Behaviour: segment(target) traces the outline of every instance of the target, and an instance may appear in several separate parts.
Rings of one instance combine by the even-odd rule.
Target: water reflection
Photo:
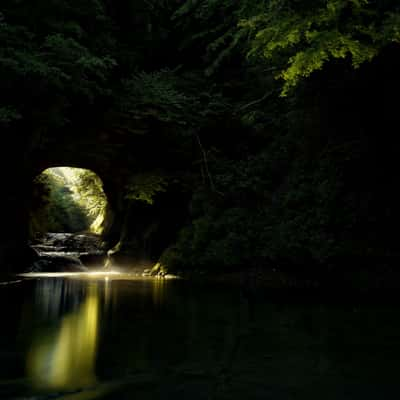
[[[96,382],[95,368],[99,331],[99,320],[101,295],[100,281],[87,283],[47,279],[39,282],[36,291],[37,306],[39,306],[48,320],[56,320],[53,328],[44,335],[42,331],[35,337],[28,356],[27,368],[29,377],[37,387],[53,389],[74,388],[92,385]]]
[[[103,276],[94,278],[48,278],[38,281],[26,280],[25,293],[11,290],[4,292],[3,303],[10,307],[23,301],[21,322],[9,319],[2,327],[6,340],[0,341],[0,380],[18,378],[20,383],[0,385],[0,398],[58,399],[77,398],[88,400],[92,395],[99,399],[118,400],[139,398],[143,400],[164,399],[276,399],[366,399],[389,398],[389,389],[398,394],[400,387],[397,374],[400,357],[400,330],[397,307],[345,307],[321,304],[273,302],[260,296],[253,305],[235,288],[204,285],[191,285],[187,282],[157,280]]]
[[[152,295],[153,305],[158,308],[160,308],[165,301],[166,289],[166,281],[163,279],[156,279],[152,281]]]
[[[96,367],[104,374],[109,374],[97,363],[106,353],[109,360],[125,360],[129,351],[129,362],[137,367],[158,365],[158,356],[153,360],[156,350],[160,345],[158,337],[163,328],[148,332],[149,323],[164,325],[162,314],[153,315],[158,321],[152,319],[153,312],[161,311],[167,300],[168,282],[162,279],[148,280],[117,281],[108,277],[95,279],[62,279],[50,278],[38,280],[35,287],[33,309],[24,325],[34,325],[33,338],[27,356],[27,376],[36,388],[51,390],[71,390],[87,387],[92,387],[103,380],[96,375]],[[128,348],[115,343],[111,344],[109,334],[114,335],[126,334],[130,330],[129,336],[135,344]],[[148,323],[144,320],[142,326],[135,326],[136,319],[143,315],[141,310],[148,307],[146,297],[153,305],[148,309],[149,317]],[[100,334],[108,336],[101,341],[107,341],[108,346],[99,351]],[[110,346],[114,348],[114,352],[108,353],[107,348]],[[124,303],[127,311],[119,312]],[[119,326],[122,321],[125,326]]]

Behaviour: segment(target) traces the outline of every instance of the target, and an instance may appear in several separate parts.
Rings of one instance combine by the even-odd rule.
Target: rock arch
[[[0,203],[3,218],[0,239],[0,273],[23,270],[33,257],[28,245],[28,232],[30,201],[33,179],[47,168],[65,166],[88,169],[94,172],[101,178],[111,211],[109,215],[110,222],[105,237],[111,248],[115,247],[123,235],[128,242],[136,243],[136,255],[129,256],[141,260],[148,258],[153,261],[170,240],[164,236],[170,224],[176,231],[177,221],[184,219],[187,208],[187,199],[180,199],[178,195],[172,191],[165,194],[152,206],[140,204],[128,209],[124,197],[124,189],[129,178],[134,171],[145,171],[154,168],[184,168],[192,159],[180,159],[174,154],[165,156],[168,146],[168,136],[161,134],[132,135],[126,132],[105,132],[98,128],[88,129],[82,126],[80,129],[60,132],[50,136],[42,142],[36,138],[30,137],[30,143],[16,143],[7,150],[14,159],[10,162],[8,157],[3,157],[0,162],[1,170],[0,175],[3,188]],[[179,216],[171,221],[174,214]]]

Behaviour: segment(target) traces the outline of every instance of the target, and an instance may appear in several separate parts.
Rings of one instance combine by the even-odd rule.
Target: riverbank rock
[[[102,247],[102,241],[100,236],[88,233],[75,234],[71,233],[47,233],[41,237],[31,246],[32,250],[38,255],[32,264],[29,270],[31,272],[83,272],[88,270],[88,267],[100,267],[104,265],[106,260],[106,255]]]
[[[74,257],[65,255],[42,255],[38,260],[33,263],[28,272],[83,272],[88,271],[88,268],[84,266],[80,260]]]

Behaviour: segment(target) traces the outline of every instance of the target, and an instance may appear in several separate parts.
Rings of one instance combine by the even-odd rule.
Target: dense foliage
[[[158,210],[158,201],[173,190],[191,198],[184,213],[186,219],[178,234],[169,238],[170,246],[161,257],[161,262],[172,269],[257,266],[303,270],[310,265],[321,267],[336,265],[343,258],[361,260],[380,258],[385,263],[400,257],[394,235],[400,217],[393,187],[395,134],[389,127],[398,124],[398,112],[390,97],[397,95],[399,90],[400,8],[396,0],[323,0],[309,1],[287,0],[241,0],[134,1],[114,2],[105,0],[75,1],[59,0],[30,3],[4,0],[0,9],[0,123],[4,132],[12,132],[34,152],[57,142],[57,135],[67,135],[77,127],[105,132],[115,140],[115,148],[122,149],[124,141],[132,147],[124,148],[125,165],[135,165],[121,180],[124,190],[120,201],[133,205],[143,203]]]
[[[384,157],[391,153],[387,146],[395,140],[389,130],[390,122],[381,120],[388,115],[394,120],[395,107],[387,96],[399,87],[394,66],[388,67],[399,52],[399,8],[396,2],[352,1],[330,1],[304,2],[278,0],[259,2],[199,1],[186,3],[178,12],[185,15],[187,27],[192,22],[188,16],[208,28],[203,35],[193,37],[205,50],[205,74],[212,75],[233,104],[245,135],[235,139],[238,151],[233,151],[229,136],[223,134],[227,142],[210,150],[210,166],[216,190],[198,190],[194,195],[192,205],[193,222],[181,232],[177,243],[161,257],[165,264],[179,268],[231,268],[235,266],[264,266],[295,269],[304,273],[309,267],[320,266],[330,267],[351,262],[356,269],[360,265],[393,263],[399,255],[391,237],[399,217],[396,205],[382,200],[382,193],[389,193],[393,162]],[[229,11],[233,19],[227,24],[220,17]],[[378,142],[378,129],[384,131],[385,141]],[[243,102],[242,98],[253,94],[254,100]],[[241,82],[233,81],[241,70]],[[246,55],[248,63],[244,65],[240,58]],[[279,100],[284,95],[288,100]]]
[[[249,32],[252,40],[250,54],[255,54],[276,65],[279,71],[277,77],[284,79],[283,94],[287,94],[288,90],[296,86],[302,78],[307,78],[314,72],[323,68],[325,64],[335,59],[347,59],[356,70],[365,62],[371,61],[384,47],[393,42],[400,43],[400,14],[396,11],[395,2],[386,2],[386,6],[373,1],[363,0],[328,0],[302,3],[298,2],[287,2],[279,0],[266,2],[264,8],[260,13],[240,22],[240,26]],[[280,66],[276,61],[280,58],[282,62]]]

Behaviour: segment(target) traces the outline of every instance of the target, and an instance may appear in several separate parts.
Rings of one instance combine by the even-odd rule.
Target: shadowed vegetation
[[[150,261],[178,271],[198,269],[220,270],[251,267],[291,269],[301,274],[310,268],[319,272],[330,270],[346,259],[354,261],[353,265],[395,265],[400,256],[395,236],[400,218],[394,186],[396,135],[391,126],[399,126],[399,114],[393,101],[399,90],[400,12],[397,0],[320,0],[316,1],[268,0],[126,1],[118,4],[107,0],[38,2],[34,5],[7,0],[0,7],[0,68],[3,78],[0,83],[0,123],[11,152],[28,154],[21,165],[21,176],[42,164],[51,164],[62,158],[77,164],[86,158],[103,171],[116,213],[108,238],[110,246],[145,253]],[[47,225],[33,221],[31,226],[66,228],[52,211]],[[52,197],[61,195],[55,182]],[[64,209],[68,202],[72,195],[65,193]]]
[[[38,233],[53,232],[72,232],[89,231],[95,233],[101,233],[106,211],[107,201],[104,193],[102,189],[102,183],[95,173],[88,170],[64,167],[65,168],[52,168],[45,171],[36,178],[34,182],[33,201],[32,199],[33,207],[31,211],[31,222],[30,231],[33,236]]]

